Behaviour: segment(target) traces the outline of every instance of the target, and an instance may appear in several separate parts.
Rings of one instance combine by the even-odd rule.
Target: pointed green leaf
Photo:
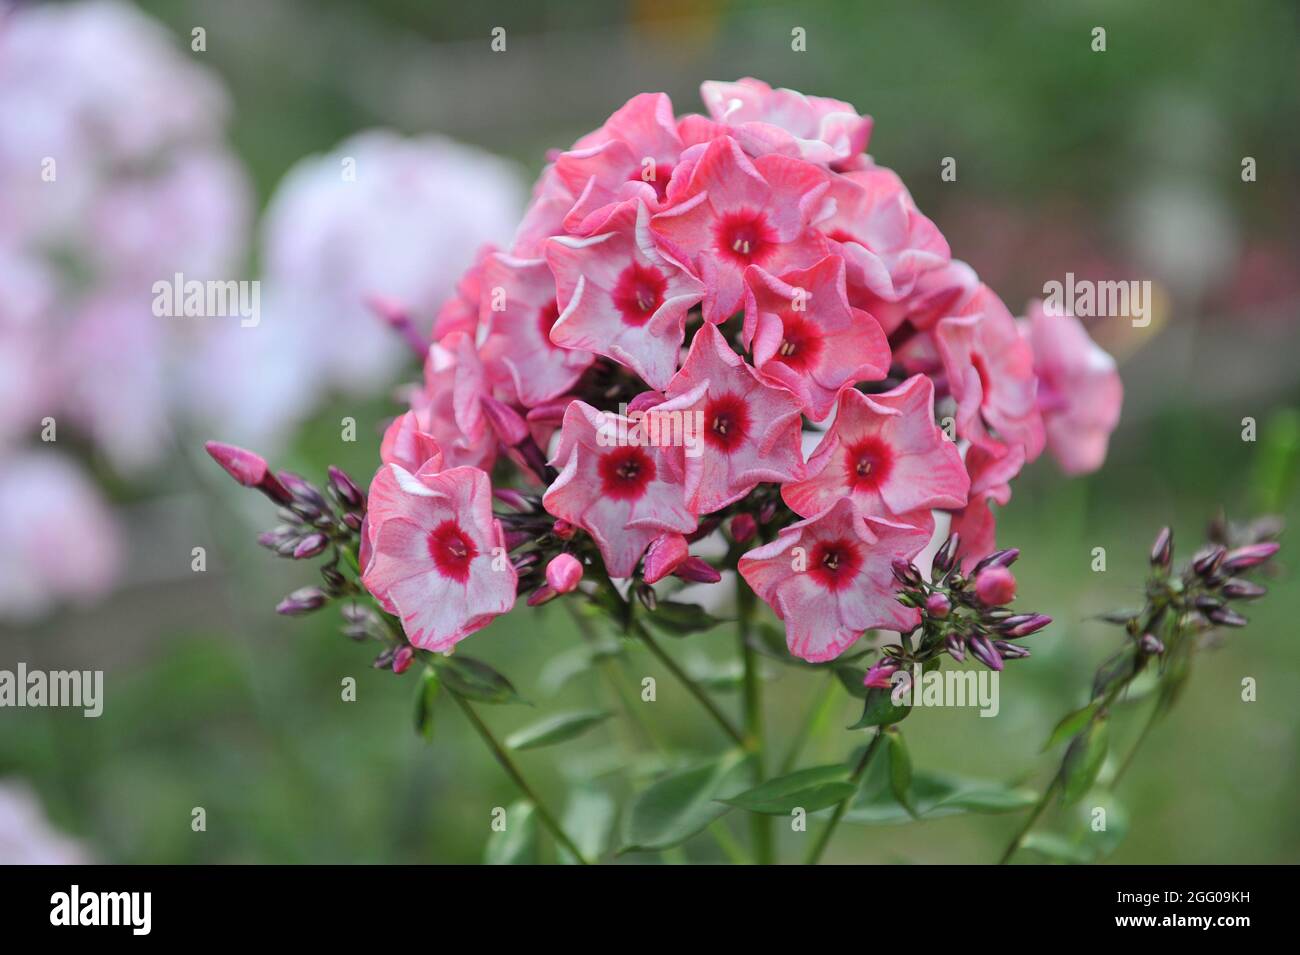
[[[441,659],[436,663],[442,683],[452,692],[472,701],[487,703],[499,703],[522,702],[510,681],[491,666],[475,658],[455,654]]]
[[[617,812],[617,808],[613,797],[604,790],[591,786],[579,786],[572,791],[564,812],[561,825],[586,859],[593,861],[600,859],[608,850],[610,837]],[[561,845],[558,850],[561,863],[576,864],[576,859]]]
[[[1044,752],[1076,734],[1086,726],[1100,705],[1100,700],[1094,700],[1083,707],[1067,714],[1057,724],[1043,747]]]
[[[516,750],[525,750],[559,743],[580,735],[608,718],[611,714],[604,711],[585,710],[557,714],[518,730],[507,737],[505,743],[508,748]]]
[[[727,806],[717,801],[731,797],[743,787],[749,764],[748,759],[739,751],[731,751],[718,758],[671,773],[659,779],[636,797],[624,817],[620,852],[658,850],[676,846],[700,831],[728,810]]]
[[[427,740],[431,740],[433,733],[433,705],[441,686],[436,671],[431,668],[426,668],[423,672],[416,698],[415,727],[417,734]]]
[[[1022,850],[1035,852],[1054,862],[1069,864],[1091,864],[1094,860],[1094,855],[1088,848],[1076,844],[1057,834],[1039,831],[1033,832],[1026,836],[1021,846]]]
[[[833,805],[852,795],[856,788],[848,779],[850,772],[846,764],[838,763],[797,771],[765,782],[758,786],[722,801],[732,806],[756,813],[786,815],[796,808],[811,812]]]
[[[896,706],[891,699],[891,689],[871,688],[866,697],[863,714],[859,721],[848,728],[852,730],[878,726],[894,725],[904,719],[911,712],[911,706]]]
[[[682,637],[698,632],[706,631],[725,622],[723,619],[713,617],[699,605],[668,600],[658,602],[655,611],[643,613],[642,618],[667,636]]]
[[[909,794],[918,817],[927,820],[969,813],[990,814],[1022,810],[1034,804],[1039,796],[1032,790],[1008,787],[996,782],[917,770],[913,770]],[[868,825],[884,825],[910,822],[913,818],[899,802],[893,790],[891,768],[887,760],[875,759],[862,780],[858,793],[844,817],[845,822]]]
[[[1091,788],[1101,769],[1108,751],[1108,722],[1104,717],[1094,721],[1072,741],[1062,764],[1062,790],[1061,797],[1063,804],[1068,805],[1078,800]]]
[[[900,732],[893,727],[885,731],[885,740],[888,746],[890,789],[894,796],[913,818],[919,818],[911,793],[912,775],[912,765],[910,755]]]

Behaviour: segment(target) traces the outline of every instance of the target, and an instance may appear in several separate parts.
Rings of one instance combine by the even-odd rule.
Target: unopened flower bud
[[[1018,548],[1009,548],[994,552],[977,563],[972,572],[978,576],[979,571],[992,566],[1008,567],[1018,559],[1020,552]]]
[[[960,634],[954,633],[950,633],[946,638],[945,642],[947,651],[951,657],[959,662],[965,661],[966,642]]]
[[[320,491],[313,485],[300,476],[291,472],[281,471],[277,476],[279,480],[292,496],[293,500],[289,508],[301,516],[313,519],[321,514],[330,512],[329,505]]]
[[[945,541],[936,553],[932,562],[932,566],[937,573],[944,573],[951,569],[954,564],[956,556],[960,546],[960,535],[954,532]]]
[[[1227,581],[1221,589],[1222,596],[1229,599],[1253,599],[1264,596],[1267,592],[1267,588],[1254,582],[1238,578],[1234,578]]]
[[[1007,637],[1014,639],[1022,638],[1037,632],[1050,624],[1053,620],[1050,616],[1042,614],[1032,614],[1028,619],[1000,629]],[[1003,621],[1004,625],[1010,621]]]
[[[694,583],[702,583],[711,584],[719,582],[721,578],[720,572],[706,561],[699,557],[691,556],[681,563],[674,571],[674,575],[683,580]]]
[[[305,587],[294,591],[281,601],[276,608],[277,613],[291,616],[302,615],[318,609],[326,603],[328,596],[318,587]]]
[[[533,540],[533,534],[527,531],[516,529],[508,529],[503,532],[504,545],[507,551],[513,550]]]
[[[653,587],[649,584],[643,581],[635,589],[636,596],[639,602],[649,611],[653,613],[657,607],[657,596]]]
[[[643,579],[651,585],[673,573],[689,556],[687,541],[683,535],[675,533],[665,533],[652,541],[646,552],[643,565]]]
[[[951,609],[951,603],[947,597],[942,593],[935,592],[928,596],[925,603],[926,612],[930,617],[942,619],[950,613]]]
[[[493,488],[493,496],[513,509],[522,513],[530,512],[534,510],[531,502],[517,490],[510,488]]]
[[[534,607],[542,605],[559,596],[553,587],[548,584],[546,584],[533,591],[526,599],[526,605],[530,607]]]
[[[1149,633],[1142,635],[1139,641],[1139,647],[1142,653],[1148,656],[1157,656],[1163,654],[1165,648],[1162,642],[1157,637]]]
[[[985,569],[978,574],[975,584],[976,594],[981,603],[988,607],[1002,606],[1014,600],[1016,589],[1016,581],[1014,576],[1006,567],[995,565]]]
[[[429,343],[415,328],[407,308],[394,299],[378,295],[367,296],[366,303],[375,314],[399,334],[417,356],[423,359],[428,351]]]
[[[287,505],[291,499],[291,494],[277,477],[271,472],[265,459],[251,451],[235,446],[209,440],[205,445],[205,450],[230,476],[243,486],[258,489],[278,504]]]
[[[546,568],[546,578],[548,583],[557,593],[562,594],[570,593],[577,587],[583,576],[583,567],[580,561],[571,554],[562,553],[551,559]]]
[[[730,522],[730,532],[733,540],[737,543],[746,543],[756,535],[758,528],[757,522],[752,514],[742,512],[733,516]]]
[[[1209,620],[1215,624],[1232,627],[1245,627],[1248,623],[1248,619],[1231,608],[1225,607],[1220,607],[1209,611],[1206,615]]]
[[[890,689],[893,674],[897,672],[899,668],[895,663],[882,661],[874,664],[870,667],[864,676],[863,685],[868,688]]]
[[[358,533],[363,525],[364,515],[356,512],[347,512],[342,517],[343,523],[351,530]]]
[[[891,570],[895,580],[905,587],[917,587],[921,585],[922,579],[919,569],[915,565],[908,561],[896,558],[891,564]]]
[[[994,648],[1003,660],[1012,659],[1021,659],[1029,657],[1032,653],[1026,648],[1009,642],[998,640],[993,640],[992,644]]]
[[[1225,572],[1230,574],[1262,564],[1273,556],[1278,550],[1280,546],[1277,542],[1270,541],[1248,545],[1243,547],[1237,548],[1227,553],[1222,563],[1222,567]]]
[[[1150,556],[1151,565],[1158,568],[1166,569],[1170,566],[1172,558],[1173,535],[1172,528],[1164,527],[1158,534],[1153,544]]]
[[[409,668],[414,658],[414,649],[409,645],[403,645],[394,652],[391,666],[393,673],[400,675]]]
[[[305,536],[298,543],[293,552],[294,559],[305,559],[316,556],[326,549],[330,540],[324,535],[317,533]]]
[[[328,466],[329,487],[336,499],[347,510],[355,511],[364,509],[365,503],[365,495],[349,475],[338,467],[332,465]]]
[[[1194,559],[1192,566],[1195,573],[1203,577],[1209,575],[1218,568],[1226,553],[1226,549],[1220,545],[1214,545],[1198,554]]]
[[[321,567],[320,573],[328,588],[329,593],[334,596],[340,595],[347,587],[347,579],[335,566],[326,565]]]
[[[566,520],[561,519],[557,519],[552,526],[552,533],[561,540],[565,541],[569,541],[575,536],[577,529],[573,524]]]
[[[767,524],[774,518],[778,506],[776,501],[770,500],[760,508],[757,517],[759,524],[763,525]]]
[[[972,634],[968,640],[968,647],[972,655],[980,662],[991,669],[999,671],[1003,669],[1003,660],[990,640],[981,634]]]

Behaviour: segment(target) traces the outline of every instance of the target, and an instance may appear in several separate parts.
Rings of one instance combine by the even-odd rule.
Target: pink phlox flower
[[[644,201],[624,203],[605,223],[609,231],[589,238],[557,237],[548,241],[545,254],[556,284],[560,314],[550,331],[550,342],[563,348],[600,354],[626,365],[655,389],[664,389],[678,367],[686,314],[704,295],[704,285],[668,255],[657,249],[649,228],[649,211]]]
[[[911,511],[964,507],[969,489],[969,479],[958,449],[935,423],[933,382],[918,374],[891,391],[869,396],[851,388],[841,393],[834,421],[808,463],[809,478],[782,487],[783,498],[796,513],[806,517],[824,511],[840,497],[849,496],[863,516],[876,516],[901,521]]]
[[[944,318],[937,324],[936,337],[951,393],[957,403],[956,426],[959,435],[996,453],[1004,444],[1023,447],[1026,459],[1032,461],[1042,452],[1045,442],[1043,422],[1037,407],[1037,382],[1033,366],[1033,354],[1003,302],[985,285],[954,317]]]
[[[891,567],[893,560],[911,561],[928,543],[930,531],[875,518],[861,518],[849,498],[842,498],[823,513],[783,529],[775,541],[742,555],[738,570],[751,587],[786,624],[789,652],[812,663],[835,659],[867,630],[876,627],[907,631],[920,621],[917,609],[904,607],[895,598],[895,584]]]
[[[372,556],[364,570],[363,583],[380,602],[398,615],[410,642],[420,648],[443,653],[511,608],[516,600],[517,574],[506,554],[501,524],[492,516],[490,483],[487,474],[475,468],[459,467],[436,473],[424,470],[414,475],[399,466],[384,464],[370,486],[368,522],[374,543]]]
[[[483,268],[480,323],[487,333],[480,352],[491,383],[527,407],[552,399],[568,391],[594,359],[589,351],[559,346],[552,340],[550,333],[560,314],[554,278],[544,259],[520,259],[496,253],[486,261]]]
[[[881,379],[890,366],[890,350],[884,333],[871,315],[850,306],[846,297],[844,263],[840,256],[828,255],[807,269],[789,271],[779,276],[753,265],[744,273],[747,287],[743,338],[752,353],[754,367],[767,379],[788,389],[800,399],[807,414],[815,420],[823,420],[833,407],[840,391],[860,381]]]
[[[669,400],[691,395],[688,414],[696,414],[701,472],[698,490],[690,507],[698,514],[710,513],[741,499],[761,482],[795,481],[804,473],[801,445],[801,403],[787,390],[769,385],[739,356],[734,353],[716,327],[706,324],[697,331],[685,362],[666,390]]]
[[[970,478],[970,490],[966,506],[953,514],[950,530],[960,535],[959,553],[962,559],[963,570],[969,571],[973,565],[996,549],[996,521],[990,506],[992,502],[1004,507],[1011,499],[1010,481],[1019,473],[1025,462],[1024,450],[1018,446],[1002,449],[1000,454],[973,444],[967,451],[965,465]]]
[[[745,269],[754,265],[776,273],[810,265],[826,256],[827,240],[812,226],[833,211],[825,198],[829,185],[827,172],[810,163],[775,155],[749,160],[732,138],[711,141],[692,168],[689,183],[677,204],[653,217],[651,225],[656,235],[677,260],[690,265],[707,287],[703,311],[706,320],[718,324],[733,316],[743,303]]]
[[[688,508],[699,477],[698,459],[687,458],[681,445],[658,446],[650,442],[653,416],[659,411],[681,411],[672,401],[658,407],[637,421],[613,413],[603,412],[577,399],[568,408],[552,462],[561,472],[542,498],[546,511],[586,530],[597,543],[610,577],[630,577],[649,543],[664,532],[689,533],[697,527],[696,515]]]
[[[1034,367],[1038,377],[1038,407],[1043,417],[1048,447],[1066,475],[1077,475],[1095,471],[1104,462],[1110,434],[1118,424],[1123,398],[1123,387],[1113,358],[1095,343],[1077,318],[1069,314],[1050,315],[1038,301],[1030,304],[1027,320],[1021,327],[1033,349]]]
[[[830,98],[810,96],[788,89],[775,89],[763,82],[749,77],[733,82],[706,81],[702,84],[701,95],[712,118],[731,127],[747,153],[758,156],[768,153],[781,153],[824,164],[836,165],[850,161],[866,149],[873,123],[871,117],[859,115],[851,104]]]
[[[428,435],[440,449],[447,467],[468,466],[489,470],[496,456],[497,440],[482,412],[481,399],[488,392],[486,375],[473,341],[467,333],[457,332],[430,346],[424,368],[424,387],[411,395],[411,409],[417,417],[411,424],[415,431]]]

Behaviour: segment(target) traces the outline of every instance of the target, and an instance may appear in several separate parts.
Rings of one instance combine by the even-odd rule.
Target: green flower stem
[[[590,864],[556,820],[550,811],[527,782],[517,766],[469,702],[453,691],[448,690],[448,694],[453,698],[506,772],[521,792],[533,805],[542,824],[563,847],[582,865]]]
[[[818,863],[841,819],[856,795],[856,785],[855,791],[836,805],[833,815],[808,854],[804,864],[814,865]],[[849,778],[850,783],[858,784],[883,740],[885,727],[881,727],[861,755]]]
[[[1004,865],[1008,863],[1045,810],[1061,784],[1062,776],[1059,770],[1052,781],[1044,791],[1021,827],[1009,843],[998,861],[997,865]]]
[[[825,726],[838,695],[839,679],[832,673],[827,680],[825,690],[814,700],[780,767],[779,775],[785,775],[793,771],[810,738]]]
[[[731,740],[748,752],[753,752],[754,748],[750,741],[742,734],[707,694],[667,653],[649,632],[643,624],[635,620],[630,623],[630,629],[647,647],[659,661],[709,713]]]
[[[737,575],[737,636],[743,664],[743,695],[745,739],[754,756],[756,785],[765,781],[763,715],[757,657],[749,641],[755,606],[754,593],[741,578]],[[750,813],[752,847],[758,864],[765,865],[774,863],[772,817],[765,814]]]

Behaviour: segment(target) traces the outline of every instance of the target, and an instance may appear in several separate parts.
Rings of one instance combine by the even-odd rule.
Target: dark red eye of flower
[[[656,164],[653,168],[654,178],[647,181],[643,166],[639,165],[630,177],[629,181],[645,182],[655,190],[658,200],[663,203],[666,193],[675,166],[666,164]]]
[[[782,315],[783,329],[782,340],[772,360],[781,362],[799,372],[806,372],[814,366],[822,350],[823,342],[820,327],[797,313],[788,312]]]
[[[667,283],[666,278],[656,270],[634,262],[622,272],[611,294],[613,301],[625,323],[634,326],[642,326],[662,305]]]
[[[857,576],[862,566],[863,560],[858,543],[847,539],[838,539],[829,541],[819,541],[813,548],[809,556],[807,571],[825,589],[833,591],[841,590],[849,586]]]
[[[642,448],[628,446],[616,449],[600,457],[598,469],[602,484],[602,490],[605,495],[616,500],[631,501],[641,497],[656,474],[655,462]]]
[[[550,340],[550,332],[559,317],[560,311],[557,300],[553,300],[539,310],[537,321],[543,339],[547,345],[553,348],[558,347]]]
[[[711,446],[728,453],[732,451],[742,443],[748,435],[750,427],[750,418],[748,409],[739,395],[729,394],[707,400],[703,413],[704,435],[706,440]]]
[[[760,264],[770,255],[778,241],[775,232],[769,227],[764,213],[747,211],[728,214],[720,218],[715,227],[715,246],[718,252],[741,265]]]
[[[870,436],[846,448],[845,453],[845,462],[850,489],[858,491],[874,491],[885,479],[893,466],[893,452],[879,437]]]
[[[427,541],[428,550],[439,573],[443,576],[463,584],[468,580],[471,562],[478,556],[478,551],[472,539],[452,520],[446,520],[429,533]]]

